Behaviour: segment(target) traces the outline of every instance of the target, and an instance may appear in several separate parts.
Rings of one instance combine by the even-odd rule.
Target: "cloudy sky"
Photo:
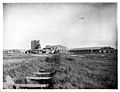
[[[30,3],[28,4],[24,4],[16,3],[12,4],[8,3],[3,5],[3,15],[4,13],[3,23],[4,27],[3,28],[3,41],[4,39],[3,48],[6,49],[30,49],[30,44],[31,40],[40,40],[41,46],[44,47],[44,46],[49,44],[53,45],[58,44],[63,45],[69,48],[89,47],[98,46],[109,46],[116,47],[117,41],[117,5],[114,3],[110,4],[96,3],[69,3],[47,4],[34,4]]]

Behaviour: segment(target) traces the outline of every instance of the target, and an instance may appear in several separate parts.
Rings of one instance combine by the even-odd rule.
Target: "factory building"
[[[31,42],[31,50],[40,49],[41,48],[40,41],[38,40],[34,40],[32,41]]]
[[[109,47],[90,47],[86,48],[79,48],[71,49],[68,51],[74,54],[84,54],[97,53],[95,54],[100,53],[117,53],[117,50],[113,48]]]

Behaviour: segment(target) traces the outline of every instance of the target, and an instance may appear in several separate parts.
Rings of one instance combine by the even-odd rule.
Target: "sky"
[[[4,3],[3,6],[3,49],[30,49],[31,47],[31,40],[40,40],[40,43],[42,48],[46,46],[47,45],[62,45],[71,48],[93,47],[110,46],[116,48],[117,44],[117,4],[115,3]]]

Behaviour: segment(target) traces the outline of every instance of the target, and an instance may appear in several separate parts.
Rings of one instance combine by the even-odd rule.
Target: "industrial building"
[[[32,41],[31,42],[31,50],[40,49],[41,48],[40,41],[38,40],[34,40]]]
[[[92,47],[80,48],[76,48],[70,49],[68,50],[65,46],[59,45],[46,45],[46,47],[45,48],[41,48],[40,41],[38,40],[32,40],[31,43],[31,49],[29,50],[17,50],[19,49],[15,50],[5,50],[4,49],[3,54],[16,53],[16,54],[19,53],[27,53],[25,54],[29,53],[38,54],[42,53],[51,54],[60,53],[64,53],[79,54],[84,54],[99,53],[117,53],[117,49],[115,49],[111,47],[107,46],[109,47]]]
[[[41,48],[40,41],[38,40],[32,40],[31,43],[31,50],[29,50],[29,54],[30,53],[38,54],[43,52],[41,52]]]
[[[89,47],[85,48],[77,48],[71,49],[68,51],[74,54],[84,54],[97,53],[117,53],[117,50],[113,48],[109,47]]]

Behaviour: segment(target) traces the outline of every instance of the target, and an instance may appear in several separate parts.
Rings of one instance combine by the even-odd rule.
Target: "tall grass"
[[[90,56],[86,56],[85,58],[76,57],[66,56],[61,56],[60,54],[58,55],[51,58],[53,59],[49,59],[51,63],[52,62],[57,63],[57,66],[54,66],[54,69],[55,73],[53,77],[53,87],[57,89],[74,89],[72,88],[79,89],[112,89],[117,89],[117,60],[115,56],[113,58],[113,54],[111,57],[107,55],[106,55],[103,57],[102,58],[99,54],[98,57],[94,56],[95,55]],[[57,57],[58,61],[56,61],[56,59]]]
[[[83,55],[86,57],[82,58],[78,56],[72,56],[64,54],[57,54],[52,57],[48,57],[45,59],[41,59],[41,57],[35,57],[29,60],[27,58],[25,61],[14,63],[8,63],[4,64],[3,68],[3,72],[4,80],[6,75],[9,75],[14,79],[15,83],[24,83],[26,82],[25,79],[26,76],[33,76],[33,72],[39,71],[39,69],[44,68],[45,68],[53,72],[52,76],[53,76],[51,84],[53,89],[117,89],[118,84],[117,81],[118,80],[117,75],[117,56],[113,54],[106,54],[103,56],[99,55],[94,55],[88,54],[90,55]],[[51,70],[50,68],[51,66]]]
[[[39,71],[39,69],[44,67],[46,64],[43,59],[39,58],[40,57],[36,57],[29,60],[29,59],[24,60],[26,61],[23,60],[22,62],[6,63],[3,65],[3,80],[5,83],[5,79],[6,75],[8,75],[12,77],[15,83],[22,84],[23,84],[27,81],[25,81],[26,76],[33,76],[33,73],[37,71]]]

